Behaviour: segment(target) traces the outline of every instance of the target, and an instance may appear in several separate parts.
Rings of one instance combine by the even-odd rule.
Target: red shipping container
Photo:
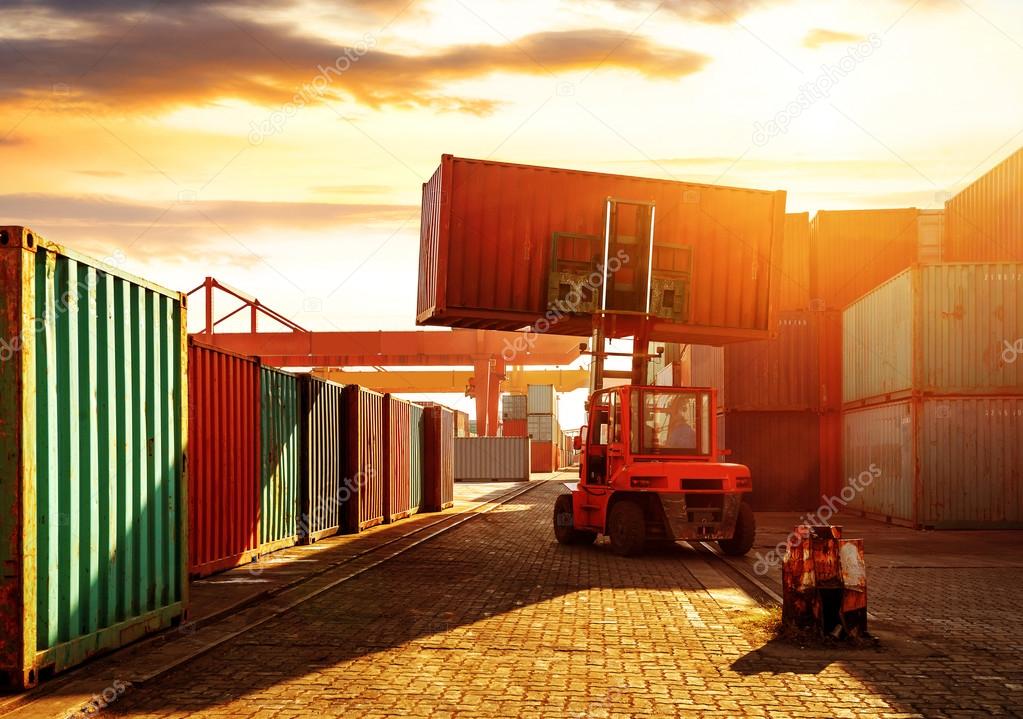
[[[343,528],[346,533],[355,533],[384,522],[384,491],[385,475],[383,459],[384,439],[383,413],[384,409],[384,395],[356,385],[347,385],[343,391],[346,426],[345,461],[345,480],[352,492],[341,508],[344,516]]]
[[[437,512],[453,506],[454,482],[454,453],[455,425],[454,412],[447,408],[436,405],[425,407],[423,413],[424,432],[423,471],[423,511]]]
[[[437,171],[423,187],[417,323],[460,327],[515,330],[539,320],[560,297],[561,274],[586,279],[603,261],[608,198],[622,202],[611,215],[618,234],[612,238],[612,258],[622,249],[626,260],[638,251],[635,269],[626,261],[618,272],[609,272],[608,297],[652,268],[655,281],[653,299],[652,310],[664,319],[654,324],[651,340],[715,343],[767,337],[772,328],[783,241],[785,193],[714,186],[644,178],[457,158],[445,154]],[[557,333],[590,336],[592,301],[584,297],[586,308],[558,322]],[[649,236],[649,210],[638,210],[635,203],[654,204],[654,250],[647,262],[634,237]],[[635,326],[622,319],[613,336],[632,335]],[[608,308],[635,310],[633,305],[617,307],[610,298]]]
[[[504,419],[502,427],[502,436],[513,437],[523,437],[528,435],[528,419],[524,418],[520,419]]]
[[[779,314],[778,335],[776,339],[725,346],[723,354],[724,374],[724,409],[728,411],[839,411],[842,403],[842,346],[841,313],[834,311],[787,311]]]
[[[811,223],[810,234],[811,254],[810,275],[811,307],[815,309],[842,309],[861,296],[918,261],[920,211],[914,208],[879,210],[819,211]]]
[[[530,471],[536,473],[547,473],[557,471],[557,449],[554,443],[550,441],[531,441],[530,466]]]
[[[407,517],[412,513],[411,498],[411,468],[412,458],[411,403],[388,394],[384,397],[383,414],[385,446],[383,455],[385,480],[383,485],[384,495],[384,507],[383,514],[386,522],[391,522]]]
[[[805,310],[810,308],[810,222],[809,213],[791,213],[785,215],[785,230],[779,284],[779,297],[778,306],[781,311]]]
[[[194,576],[205,576],[250,561],[257,553],[259,542],[259,457],[260,453],[259,364],[257,360],[206,346],[190,339],[188,364],[189,424],[188,436],[189,506],[189,572]]]

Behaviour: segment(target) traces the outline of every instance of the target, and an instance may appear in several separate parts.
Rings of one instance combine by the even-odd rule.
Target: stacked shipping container
[[[183,296],[47,242],[27,227],[0,226],[0,420],[0,566],[0,671],[14,687],[33,686],[44,669],[59,671],[169,625],[183,615],[188,603],[187,499],[184,452],[187,433],[186,323]]]
[[[946,241],[940,260],[953,262],[970,261],[986,262],[999,261],[1023,261],[1023,148],[1005,160],[948,201],[945,206],[946,222]]]
[[[524,437],[529,435],[527,401],[527,395],[513,394],[503,394],[502,399],[502,435],[512,437]]]
[[[558,449],[556,436],[559,429],[557,418],[557,400],[554,385],[527,385],[527,430],[531,439],[530,460],[530,468],[532,472],[555,472],[558,468]]]
[[[530,473],[530,439],[523,437],[473,437],[471,438],[456,438],[454,442],[454,481],[528,481]]]
[[[1023,334],[1023,262],[926,265],[899,274],[849,307],[844,314],[844,435],[846,476],[874,471],[875,477],[850,505],[868,515],[914,526],[953,527],[1023,526],[1023,478],[1020,474],[1023,440],[1023,363],[1009,350]]]

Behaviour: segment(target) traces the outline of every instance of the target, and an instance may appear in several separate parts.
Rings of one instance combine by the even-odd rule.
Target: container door
[[[606,203],[605,222],[604,291],[602,301],[603,308],[607,310],[646,313],[650,308],[650,281],[655,209],[653,203],[633,202],[609,198]]]

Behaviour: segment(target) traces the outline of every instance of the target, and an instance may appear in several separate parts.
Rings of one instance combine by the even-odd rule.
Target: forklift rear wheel
[[[575,529],[574,522],[572,496],[564,493],[557,498],[554,508],[554,533],[558,542],[565,545],[576,544],[592,544],[596,539],[597,534],[595,532]]]
[[[646,522],[642,508],[634,502],[629,500],[623,500],[614,505],[610,512],[608,519],[608,526],[612,550],[617,554],[623,556],[632,556],[638,554],[643,550],[646,540]]]
[[[748,553],[754,544],[756,528],[754,512],[748,503],[742,501],[740,505],[734,533],[732,538],[718,541],[719,546],[724,553],[731,556],[742,556]]]

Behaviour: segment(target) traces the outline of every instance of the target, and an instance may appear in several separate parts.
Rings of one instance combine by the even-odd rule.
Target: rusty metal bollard
[[[867,637],[866,574],[862,541],[841,539],[841,526],[821,526],[799,525],[789,537],[782,568],[783,584],[783,624],[803,629],[809,629],[837,638]]]

